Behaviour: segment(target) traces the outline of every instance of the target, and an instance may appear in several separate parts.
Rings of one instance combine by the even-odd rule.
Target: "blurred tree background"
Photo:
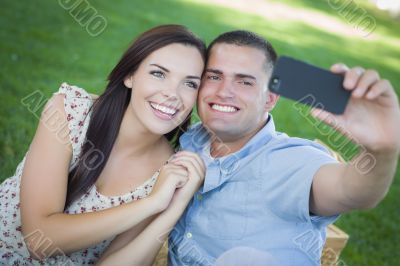
[[[377,69],[382,77],[391,80],[398,94],[400,91],[400,25],[398,12],[395,8],[389,13],[376,7],[387,9],[387,1],[365,1],[337,0],[333,1],[289,0],[276,1],[256,0],[249,1],[209,0],[143,1],[69,0],[49,1],[41,0],[28,2],[22,1],[2,0],[0,12],[0,93],[0,182],[12,175],[28,148],[37,126],[40,109],[33,113],[21,102],[24,97],[37,90],[49,99],[63,81],[82,87],[92,93],[102,93],[106,83],[106,77],[136,35],[156,25],[170,23],[186,25],[208,43],[220,33],[236,29],[247,29],[258,33],[268,39],[279,53],[295,57],[326,68],[336,62],[343,62],[351,66],[360,65],[364,67]],[[387,196],[375,210],[359,211],[343,215],[336,224],[350,234],[350,240],[341,257],[347,265],[398,265],[400,241],[400,172],[398,168],[395,180]],[[317,138],[329,143],[328,137],[322,134],[293,106],[293,102],[281,99],[273,113],[279,131],[286,131],[289,135],[312,139]]]

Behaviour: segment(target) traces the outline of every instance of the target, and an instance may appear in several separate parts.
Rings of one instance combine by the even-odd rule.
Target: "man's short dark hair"
[[[266,69],[268,70],[272,69],[277,59],[277,54],[273,47],[267,40],[260,36],[252,32],[243,30],[236,30],[234,31],[227,32],[220,35],[209,44],[207,51],[207,58],[209,57],[213,46],[216,44],[222,43],[231,44],[239,46],[247,46],[255,48],[261,50],[265,54],[266,60]]]

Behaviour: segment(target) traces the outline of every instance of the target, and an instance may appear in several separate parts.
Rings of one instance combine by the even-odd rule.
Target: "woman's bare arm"
[[[195,193],[203,182],[205,173],[205,165],[198,155],[188,152],[181,152],[176,155],[176,158],[169,162],[188,170],[188,179],[187,183],[176,191],[170,204],[166,210],[158,215],[140,234],[129,232],[123,234],[114,240],[108,249],[103,255],[98,264],[103,266],[110,265],[137,265],[139,266],[152,265],[159,251],[166,239],[170,231],[171,231]]]
[[[21,181],[21,191],[20,195],[22,230],[28,248],[32,256],[37,259],[60,253],[69,253],[95,244],[126,231],[139,224],[147,218],[159,212],[164,208],[159,201],[151,197],[102,211],[72,215],[63,213],[66,198],[68,178],[68,170],[72,155],[72,149],[69,139],[66,115],[64,109],[64,95],[55,95],[50,99],[43,112],[38,127],[27,156]]]

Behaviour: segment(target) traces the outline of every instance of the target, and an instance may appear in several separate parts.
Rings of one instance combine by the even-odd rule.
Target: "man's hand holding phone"
[[[344,113],[340,115],[333,114],[323,110],[313,108],[312,115],[317,118],[332,126],[350,138],[355,140],[371,151],[378,152],[386,152],[391,151],[399,153],[400,149],[400,111],[398,98],[390,82],[381,78],[376,70],[365,70],[361,67],[356,67],[349,69],[345,64],[335,64],[330,68],[333,73],[344,75],[343,87],[352,94]]]
[[[278,61],[270,78],[269,89],[273,92],[313,107],[311,114],[337,130],[372,152],[400,153],[400,110],[398,98],[390,82],[381,78],[376,70],[366,70],[360,66],[349,69],[346,65],[340,63],[333,65],[329,71],[282,55]]]

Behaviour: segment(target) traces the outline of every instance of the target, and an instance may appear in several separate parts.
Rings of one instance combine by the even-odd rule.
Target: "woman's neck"
[[[134,114],[129,105],[123,117],[118,135],[113,148],[115,152],[117,152],[122,155],[123,154],[127,156],[136,156],[145,154],[153,150],[157,147],[166,142],[166,140],[163,135],[158,135],[150,132],[146,129],[142,125]]]

